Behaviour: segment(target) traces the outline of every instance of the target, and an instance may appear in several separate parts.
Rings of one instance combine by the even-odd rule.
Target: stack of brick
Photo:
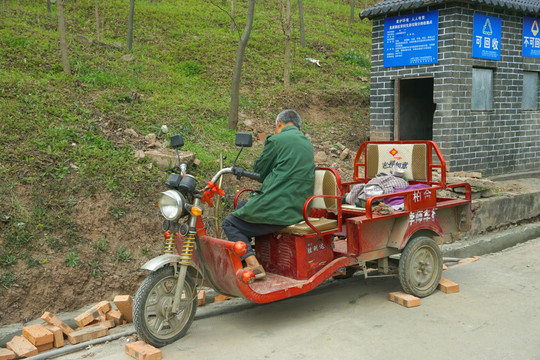
[[[96,304],[86,311],[75,317],[74,320],[78,327],[77,329],[73,329],[68,325],[53,314],[49,312],[45,312],[40,318],[47,324],[37,324],[24,327],[22,331],[22,336],[15,336],[12,340],[7,343],[7,349],[0,348],[0,360],[9,360],[18,357],[28,357],[36,355],[40,352],[64,346],[66,337],[71,344],[75,344],[91,340],[108,335],[110,328],[130,322],[132,322],[132,312],[133,298],[129,295],[115,296],[114,303],[118,309],[113,309],[109,301],[103,301]],[[157,359],[154,356],[147,359]]]

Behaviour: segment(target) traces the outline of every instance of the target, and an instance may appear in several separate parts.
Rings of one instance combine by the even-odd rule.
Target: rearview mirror
[[[252,134],[250,133],[243,132],[239,132],[237,133],[236,134],[236,140],[235,142],[236,146],[249,147],[253,146],[252,145]]]
[[[171,144],[171,147],[176,149],[183,146],[184,145],[184,141],[182,136],[181,134],[177,134],[177,135],[172,136],[170,140]]]

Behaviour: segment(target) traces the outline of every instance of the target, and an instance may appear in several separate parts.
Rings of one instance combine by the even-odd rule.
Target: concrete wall
[[[505,11],[505,13],[494,12],[492,7],[446,4],[442,6],[428,7],[414,12],[439,10],[438,63],[429,65],[383,68],[384,18],[373,19],[371,82],[371,140],[393,140],[394,126],[394,80],[398,78],[412,79],[420,77],[434,77],[434,102],[438,105],[433,120],[433,140],[440,146],[451,171],[480,171],[487,176],[540,168],[540,111],[521,111],[523,71],[540,72],[540,58],[521,57],[522,41],[522,14]],[[501,61],[492,61],[472,58],[473,18],[475,12],[502,18]],[[494,69],[493,111],[471,111],[472,67]],[[402,12],[391,16],[405,15],[412,12]]]

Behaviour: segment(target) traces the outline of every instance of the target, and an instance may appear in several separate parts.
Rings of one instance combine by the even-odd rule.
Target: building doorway
[[[433,101],[433,78],[419,78],[417,79],[396,79],[395,84],[394,129],[394,140],[432,140],[433,136],[433,116],[437,105]]]

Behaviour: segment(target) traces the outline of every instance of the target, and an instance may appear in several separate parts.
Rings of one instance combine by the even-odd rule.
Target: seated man
[[[250,200],[224,219],[222,227],[229,241],[242,241],[248,245],[248,252],[242,257],[248,268],[254,271],[256,279],[265,278],[265,271],[256,258],[250,243],[250,238],[275,232],[283,228],[303,220],[302,214],[304,203],[313,194],[315,167],[313,146],[307,138],[300,132],[301,118],[295,110],[284,110],[277,116],[275,134],[266,138],[264,148],[260,156],[254,162],[253,170],[260,174],[261,187],[252,193]]]

